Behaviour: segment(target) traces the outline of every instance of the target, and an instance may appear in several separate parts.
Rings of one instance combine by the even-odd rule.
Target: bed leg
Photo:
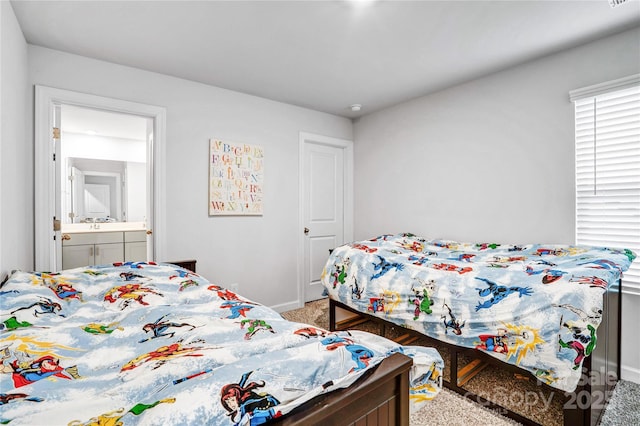
[[[336,329],[336,306],[334,302],[330,297],[329,300],[329,331],[335,331]]]
[[[459,389],[458,378],[458,351],[451,348],[449,349],[450,371],[450,385],[455,389]]]
[[[592,411],[590,407],[592,399],[591,392],[591,388],[588,383],[577,387],[574,392],[565,394],[565,401],[563,409],[564,426],[592,426]],[[586,369],[582,371],[589,371]]]

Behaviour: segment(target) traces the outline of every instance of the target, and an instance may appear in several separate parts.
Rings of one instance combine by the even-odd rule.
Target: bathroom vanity
[[[147,261],[147,232],[143,223],[136,223],[124,222],[122,223],[78,224],[63,227],[62,238],[62,268],[67,269],[89,265],[109,264],[114,262]]]

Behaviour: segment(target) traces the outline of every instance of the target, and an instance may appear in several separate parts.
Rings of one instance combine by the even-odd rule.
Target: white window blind
[[[640,257],[640,85],[636,84],[630,87],[575,99],[576,175],[576,243],[581,244],[631,249]],[[640,261],[636,259],[629,270],[624,273],[623,289],[640,295]]]

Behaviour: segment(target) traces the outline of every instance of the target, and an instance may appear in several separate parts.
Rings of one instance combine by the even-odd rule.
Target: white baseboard
[[[640,384],[640,369],[638,369],[627,366],[622,365],[621,368],[621,379],[633,382],[639,384]]]
[[[290,302],[273,306],[271,306],[271,310],[272,309],[279,313],[285,312],[291,310],[300,308],[304,306],[304,303],[303,303],[299,301],[292,301],[294,302]]]

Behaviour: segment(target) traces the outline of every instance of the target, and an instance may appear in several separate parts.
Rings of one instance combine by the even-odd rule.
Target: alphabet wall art
[[[262,215],[263,211],[264,152],[261,146],[210,139],[210,152],[209,161],[210,165],[209,182],[209,216],[230,215]]]

